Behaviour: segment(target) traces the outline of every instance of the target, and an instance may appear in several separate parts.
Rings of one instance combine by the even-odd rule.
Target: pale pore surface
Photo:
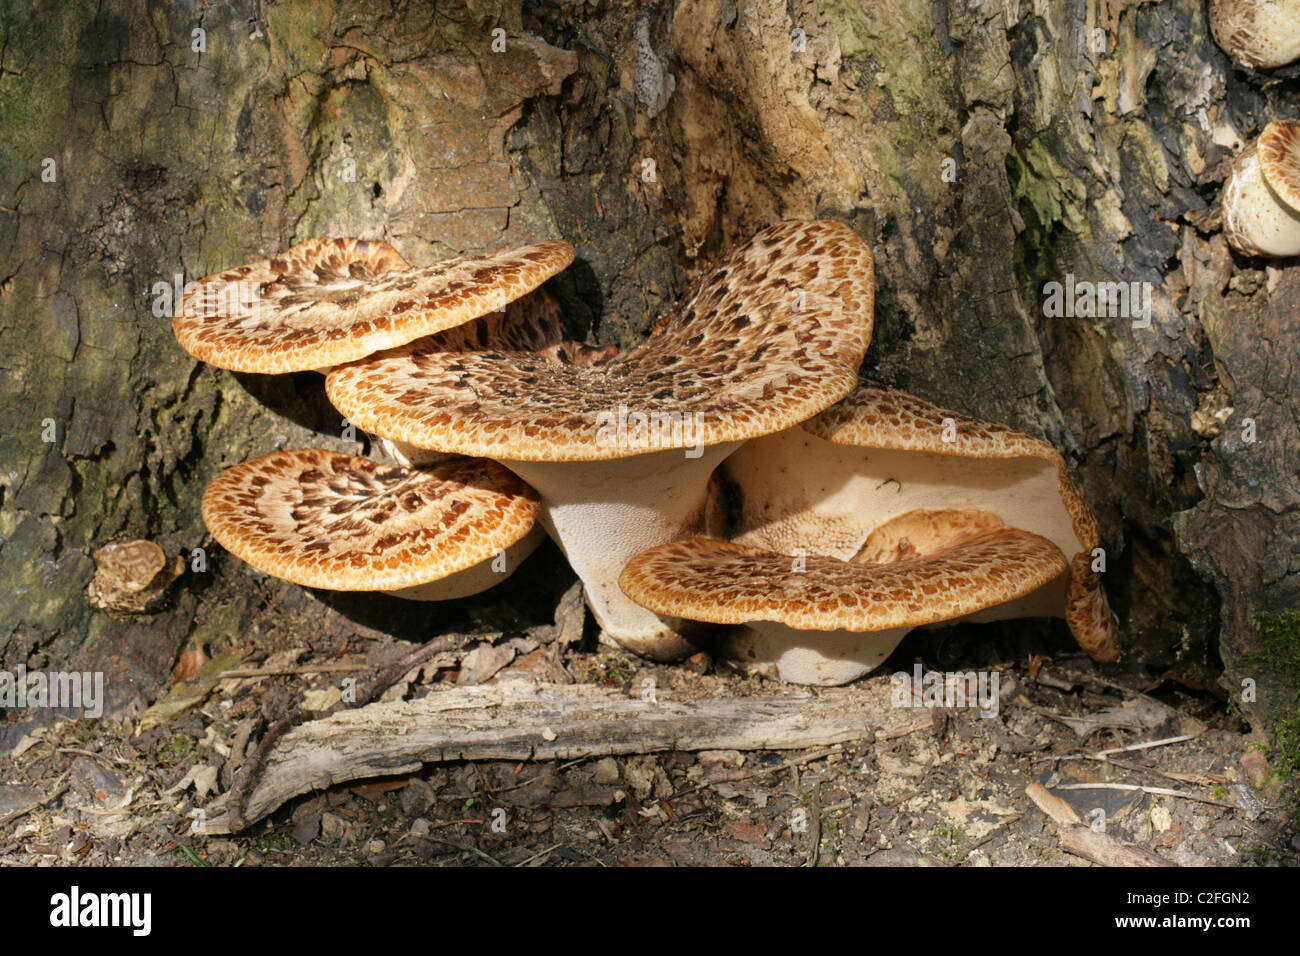
[[[254,373],[283,373],[329,367],[453,327],[487,313],[531,291],[573,261],[573,249],[566,241],[550,240],[485,255],[458,257],[413,270],[387,243],[337,238],[308,240],[273,258],[236,267],[200,280],[197,288],[184,296],[172,325],[179,344],[195,358],[221,368]]]
[[[212,481],[204,493],[202,511],[206,526],[224,547],[259,570],[304,586],[341,590],[396,590],[434,581],[483,562],[529,534],[539,506],[537,495],[518,478],[494,462],[478,459],[456,459],[425,468],[394,467],[346,454],[310,449],[275,453],[231,467]]]
[[[1300,214],[1300,122],[1285,120],[1270,122],[1260,137],[1256,148],[1265,180],[1272,191],[1291,209]],[[1300,34],[1300,23],[1296,23],[1296,30]]]
[[[1210,24],[1216,41],[1222,49],[1239,62],[1257,69],[1272,69],[1300,58],[1300,0],[1211,0],[1209,11]]]
[[[1079,644],[1099,660],[1115,660],[1120,653],[1117,633],[1099,578],[1090,565],[1101,538],[1095,515],[1068,473],[1064,461],[1050,444],[1004,425],[981,421],[876,383],[865,383],[841,402],[797,428],[748,443],[730,458],[725,467],[744,495],[737,542],[789,553],[798,548],[847,560],[856,554],[872,531],[885,522],[918,508],[973,509],[993,513],[1008,524],[1044,536],[1072,558],[1064,589],[1064,606],[1052,612],[1064,616]]]
[[[1233,248],[1247,255],[1278,257],[1289,257],[1300,252],[1300,210],[1286,204],[1265,178],[1258,141],[1250,146],[1234,161],[1222,193],[1222,204],[1224,216],[1224,234]],[[1280,177],[1279,182],[1285,189],[1285,184]]]
[[[606,362],[592,365],[550,361],[527,347],[452,351],[429,339],[333,369],[327,380],[328,397],[350,420],[369,431],[419,447],[492,458],[533,461],[598,461],[660,450],[746,439],[793,425],[840,399],[853,388],[872,329],[874,278],[870,248],[846,226],[831,222],[786,222],[764,230],[719,263],[641,345]],[[655,420],[653,446],[608,439],[601,426],[622,409]]]

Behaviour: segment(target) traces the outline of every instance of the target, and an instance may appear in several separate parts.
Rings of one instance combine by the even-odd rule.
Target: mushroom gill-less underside
[[[1209,23],[1216,43],[1237,62],[1255,69],[1271,69],[1291,63],[1300,57],[1300,0],[1209,0]]]
[[[423,268],[411,268],[388,243],[342,238],[308,240],[272,258],[229,269],[201,280],[187,289],[172,323],[179,344],[195,358],[221,368],[254,373],[281,373],[327,368],[460,325],[500,307],[529,292],[573,261],[573,247],[563,240],[550,240],[494,253],[448,259]]]
[[[1048,540],[1020,529],[1003,527],[957,538],[932,550],[878,565],[818,556],[798,557],[708,538],[692,538],[659,546],[631,559],[620,577],[620,585],[630,598],[657,613],[720,624],[738,625],[769,621],[800,630],[869,632],[934,624],[973,613],[1027,595],[1066,571],[1066,561],[1058,548]]]
[[[592,365],[550,361],[530,348],[501,348],[476,351],[450,350],[435,340],[422,340],[334,369],[326,380],[330,400],[354,423],[381,436],[429,449],[519,461],[594,461],[626,457],[647,451],[731,442],[791,426],[835,402],[851,390],[870,339],[874,284],[870,250],[846,225],[829,222],[789,222],[770,227],[726,257],[640,345],[608,361]],[[601,432],[620,413],[645,416],[653,444],[638,444],[635,435]]]
[[[1256,148],[1268,186],[1282,201],[1287,207],[1300,213],[1300,122],[1293,120],[1275,120],[1267,125],[1258,140]]]
[[[1269,123],[1258,139],[1247,146],[1233,162],[1222,191],[1223,229],[1225,236],[1234,249],[1246,255],[1288,258],[1300,253],[1300,123],[1288,120],[1277,120]]]
[[[1007,524],[1044,536],[1072,558],[1055,614],[1063,616],[1079,644],[1098,661],[1117,660],[1120,648],[1116,626],[1093,562],[1101,538],[1096,516],[1071,478],[1062,457],[1049,443],[1007,426],[944,409],[903,391],[868,381],[832,408],[793,429],[749,443],[726,462],[727,473],[741,491],[741,522],[733,537],[740,543],[785,552],[801,549],[846,560],[857,554],[874,530],[903,514],[922,508],[973,509],[995,514]]]
[[[1071,477],[1062,457],[1050,443],[1001,423],[985,421],[934,404],[902,390],[868,380],[842,401],[801,425],[804,430],[831,443],[864,448],[925,452],[974,459],[1036,459],[1054,465],[1060,501],[1080,543],[1090,549],[1098,544],[1101,532],[1094,512]]]
[[[203,495],[202,516],[210,532],[226,549],[259,570],[303,586],[339,590],[393,591],[434,582],[487,561],[527,536],[533,528],[539,504],[536,493],[507,469],[484,459],[454,459],[427,467],[396,467],[345,454],[316,449],[275,452],[231,467],[212,480]]]

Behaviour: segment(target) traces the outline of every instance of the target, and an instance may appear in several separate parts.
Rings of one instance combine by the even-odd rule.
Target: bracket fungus
[[[1276,257],[1300,256],[1300,122],[1283,120],[1269,123],[1257,141],[1246,148],[1234,163],[1223,190],[1224,232],[1230,244],[1243,254]]]
[[[1237,62],[1255,69],[1273,69],[1300,59],[1300,0],[1209,0],[1209,22],[1212,34],[1219,46]]]
[[[874,283],[872,250],[846,226],[831,222],[787,222],[770,227],[727,255],[653,331],[645,343],[607,360],[588,365],[524,346],[452,350],[430,338],[334,369],[327,378],[327,393],[336,407],[361,428],[419,448],[495,459],[519,475],[542,495],[541,520],[584,583],[593,614],[606,634],[636,653],[669,660],[692,649],[670,624],[626,598],[616,579],[628,559],[650,547],[701,532],[710,476],[720,462],[747,439],[788,428],[830,406],[853,390],[872,330]]]
[[[850,561],[818,556],[796,559],[771,551],[707,538],[693,538],[656,547],[630,560],[619,581],[630,598],[655,611],[718,624],[747,625],[733,654],[763,662],[783,680],[807,684],[845,684],[879,666],[913,627],[946,622],[1026,597],[1066,571],[1067,563],[1059,548],[1043,537],[959,512],[928,514],[931,533],[924,547],[893,552],[893,559],[878,563],[873,552]]]
[[[374,590],[416,600],[447,600],[480,592],[506,578],[541,539],[534,527],[539,498],[512,473],[488,460],[457,458],[426,467],[389,466],[366,459],[325,450],[309,449],[274,453],[228,468],[211,482],[203,495],[202,514],[209,531],[226,549],[259,570],[303,586],[336,590]]]
[[[388,243],[344,238],[306,240],[278,256],[219,272],[187,287],[172,323],[179,344],[195,358],[218,367],[240,372],[272,374],[325,369],[456,326],[493,311],[529,292],[573,262],[574,248],[564,240],[549,240],[488,254],[453,258],[422,268],[412,268]]]
[[[1063,616],[1080,645],[1097,660],[1112,661],[1120,656],[1116,627],[1093,563],[1101,534],[1094,514],[1068,473],[1063,459],[1049,443],[1008,427],[946,410],[900,390],[868,382],[833,407],[797,427],[751,441],[729,458],[724,469],[741,496],[739,526],[732,537],[736,544],[788,555],[801,553],[850,561],[865,553],[880,562],[891,527],[900,553],[921,551],[927,535],[941,542],[959,523],[949,512],[974,512],[977,522],[989,516],[1013,529],[1024,530],[1052,542],[1069,559],[1068,566],[1040,586],[1040,592],[1025,597],[1014,613]],[[921,517],[936,509],[945,514],[943,535],[925,529]]]
[[[162,604],[171,585],[183,573],[184,563],[179,555],[169,562],[164,552],[156,543],[143,539],[109,542],[94,552],[95,572],[87,588],[87,598],[93,607],[125,613],[141,613],[157,609]]]
[[[588,367],[604,363],[618,353],[615,345],[590,346],[566,338],[558,301],[544,289],[538,289],[510,303],[505,309],[422,340],[418,345],[429,350],[451,352],[516,351],[534,354],[541,361]],[[447,453],[419,447],[408,442],[380,437],[379,444],[401,464],[431,464],[453,456]]]

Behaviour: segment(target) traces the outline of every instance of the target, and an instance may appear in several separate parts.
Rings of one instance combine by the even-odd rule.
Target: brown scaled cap
[[[567,266],[574,259],[572,245],[561,240],[550,240],[486,255],[458,257],[413,270],[388,243],[351,239],[310,239],[273,258],[233,268],[206,278],[184,296],[172,325],[179,344],[196,359],[237,372],[283,373],[331,367],[453,327],[486,314],[527,293]]]
[[[882,564],[863,564],[816,556],[801,557],[798,571],[788,555],[711,539],[694,538],[659,546],[631,559],[620,578],[620,586],[634,601],[659,614],[730,625],[770,620],[800,630],[865,632],[935,624],[1025,596],[1064,572],[1067,564],[1059,549],[1047,539],[1012,527],[971,536],[926,554]]]
[[[1300,123],[1292,120],[1280,120],[1269,123],[1260,137],[1256,147],[1263,176],[1269,187],[1288,207],[1300,214]]]
[[[1224,236],[1235,250],[1245,255],[1287,258],[1300,254],[1300,125],[1292,121],[1276,121],[1267,125],[1263,134],[1238,155],[1231,165],[1221,195]]]
[[[304,586],[340,590],[391,591],[433,582],[481,563],[525,536],[533,527],[539,499],[527,485],[493,461],[457,459],[422,468],[392,467],[359,457],[324,450],[310,449],[274,453],[235,466],[219,474],[204,491],[202,517],[213,536],[229,551],[261,571]]]
[[[433,350],[452,352],[463,351],[520,351],[536,353],[547,361],[586,366],[601,364],[619,353],[615,345],[590,346],[566,338],[559,304],[551,293],[539,288],[509,304],[505,312],[495,312],[430,337],[419,344]]]
[[[334,370],[326,381],[330,400],[351,422],[378,435],[428,449],[518,461],[595,461],[629,457],[648,449],[599,440],[601,416],[624,406],[634,412],[663,410],[700,415],[700,426],[678,445],[656,444],[656,450],[741,440],[791,427],[851,391],[872,330],[874,276],[871,249],[843,223],[817,221],[782,223],[764,230],[720,262],[640,346],[593,367],[544,360],[533,350],[503,348],[469,353],[445,350],[432,340],[419,341]]]

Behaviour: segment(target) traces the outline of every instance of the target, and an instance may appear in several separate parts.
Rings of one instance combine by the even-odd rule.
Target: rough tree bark
[[[83,598],[95,547],[116,535],[151,538],[176,555],[209,545],[197,513],[203,483],[220,468],[272,448],[320,445],[355,450],[311,375],[268,379],[199,367],[175,347],[167,318],[155,316],[156,283],[195,278],[319,234],[383,237],[414,261],[558,234],[575,242],[579,260],[556,284],[576,332],[602,342],[634,342],[717,254],[774,219],[821,216],[845,219],[874,244],[878,259],[878,322],[866,372],[931,399],[1046,436],[1067,454],[1103,521],[1109,590],[1132,658],[1160,667],[1221,653],[1229,686],[1256,677],[1263,709],[1290,693],[1258,658],[1253,616],[1300,605],[1300,401],[1292,375],[1300,355],[1300,270],[1293,261],[1264,266],[1228,252],[1213,207],[1229,158],[1269,118],[1300,115],[1300,70],[1258,76],[1234,69],[1210,38],[1202,0],[897,0],[681,0],[643,5],[487,0],[433,6],[398,2],[66,3],[38,10],[6,0],[0,20],[0,531],[0,668],[91,662],[117,676],[115,707],[154,696],[182,644],[227,636],[242,622],[312,598],[273,581],[258,581],[215,552],[160,614],[130,617],[90,610]],[[1044,316],[1044,284],[1076,278],[1153,284],[1151,327],[1136,329],[1128,318]]]

